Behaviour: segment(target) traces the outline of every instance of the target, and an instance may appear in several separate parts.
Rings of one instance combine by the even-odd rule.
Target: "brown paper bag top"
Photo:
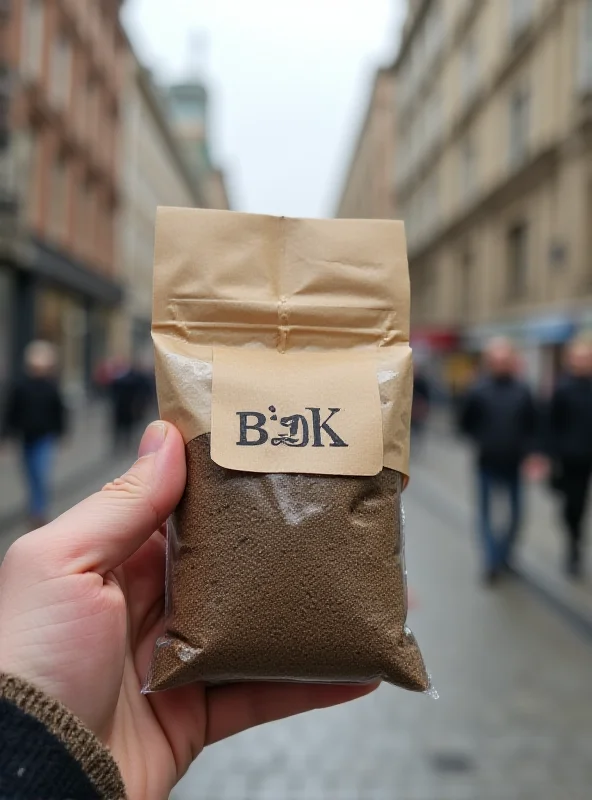
[[[411,367],[409,346],[409,285],[403,224],[391,220],[304,220],[196,209],[160,208],[157,215],[155,257],[153,333],[156,349],[157,383],[162,416],[178,425],[187,441],[204,432],[212,432],[212,458],[224,466],[239,469],[347,474],[375,474],[383,464],[407,473],[409,423],[411,394]],[[279,409],[264,445],[239,445],[241,413],[251,412],[273,416],[269,406]],[[331,419],[346,424],[353,443],[347,447],[335,446],[330,421],[321,430],[323,445],[313,447],[315,433],[333,408],[338,408]],[[246,424],[253,425],[257,417],[249,417]],[[251,426],[249,436],[258,438]],[[304,432],[309,443],[302,444]]]

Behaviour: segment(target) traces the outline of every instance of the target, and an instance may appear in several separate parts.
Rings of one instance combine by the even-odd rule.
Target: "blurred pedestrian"
[[[137,429],[149,407],[148,401],[149,385],[143,373],[134,365],[121,361],[116,367],[110,387],[110,393],[112,408],[112,431],[114,452],[127,452],[134,444],[134,439]]]
[[[578,577],[581,573],[584,521],[592,470],[592,341],[585,339],[576,339],[567,348],[565,358],[565,375],[558,383],[550,400],[548,418],[548,449],[552,461],[551,484],[563,497],[562,517],[565,527],[567,542],[565,567],[569,576]]]
[[[414,450],[422,442],[430,411],[431,393],[430,383],[424,369],[417,364],[414,370],[413,395],[411,417],[411,424],[412,446]]]
[[[489,584],[494,583],[504,569],[510,568],[513,552],[522,518],[523,494],[521,467],[526,457],[534,451],[538,428],[538,415],[534,399],[528,387],[516,377],[517,359],[511,343],[504,339],[494,339],[487,345],[484,355],[485,374],[470,388],[462,406],[460,421],[461,431],[473,441],[476,450],[477,462],[479,526],[482,543],[484,564],[483,578]],[[503,524],[494,525],[493,518],[494,504],[503,498],[507,507],[507,514]]]
[[[104,358],[97,363],[92,376],[92,387],[94,392],[97,397],[107,397],[108,395],[110,386],[114,377],[114,371],[118,366],[112,359]]]
[[[2,429],[3,437],[17,439],[21,442],[24,471],[29,491],[29,513],[31,530],[46,524],[49,517],[49,483],[57,441],[65,433],[66,421],[65,405],[56,381],[57,358],[55,348],[50,343],[39,340],[30,343],[24,352],[24,375],[9,391]]]
[[[135,368],[140,377],[140,402],[139,406],[141,423],[144,424],[148,419],[158,415],[158,407],[156,391],[156,384],[153,353],[151,349],[139,354],[135,361]]]

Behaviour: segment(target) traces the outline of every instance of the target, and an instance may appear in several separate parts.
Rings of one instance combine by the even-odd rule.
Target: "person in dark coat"
[[[535,450],[538,428],[538,415],[535,401],[528,387],[516,377],[516,354],[511,344],[502,338],[490,341],[485,353],[485,374],[469,389],[462,406],[460,418],[460,431],[473,442],[476,451],[479,507],[479,525],[483,549],[485,582],[492,584],[503,570],[511,566],[512,555],[519,531],[522,516],[523,494],[521,468],[524,461]],[[494,500],[502,498],[507,505],[509,513],[503,525],[494,528],[492,511]]]
[[[412,443],[415,444],[420,441],[424,432],[429,417],[431,398],[431,390],[430,383],[424,371],[419,366],[414,371],[413,393],[411,417],[411,427]]]
[[[115,374],[110,387],[112,410],[113,445],[116,452],[129,450],[134,443],[133,440],[138,426],[142,421],[148,407],[148,399],[150,392],[150,386],[143,372],[135,366],[122,365]]]
[[[563,498],[562,516],[567,536],[566,561],[566,571],[570,576],[577,577],[581,574],[583,529],[592,471],[592,344],[588,340],[575,340],[567,349],[565,362],[566,373],[556,386],[550,401],[548,415],[548,436],[549,452],[552,462],[552,484]]]
[[[48,342],[34,341],[25,349],[25,374],[9,391],[2,427],[3,438],[14,438],[21,442],[24,469],[29,491],[29,512],[31,528],[36,528],[45,524],[49,517],[49,481],[58,439],[64,434],[66,425],[65,406],[55,378],[57,360],[54,347]]]

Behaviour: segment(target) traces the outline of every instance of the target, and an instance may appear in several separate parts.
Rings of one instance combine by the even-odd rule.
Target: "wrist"
[[[100,796],[123,800],[126,796],[125,788],[117,765],[111,753],[91,731],[68,709],[61,703],[43,692],[32,684],[18,677],[0,673],[0,698],[16,707],[29,716],[37,720],[68,752],[79,765]]]

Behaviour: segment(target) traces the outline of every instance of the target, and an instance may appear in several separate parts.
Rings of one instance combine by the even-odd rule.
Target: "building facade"
[[[412,317],[415,340],[432,351],[449,352],[448,377],[453,382],[463,379],[464,363],[453,352],[477,351],[492,334],[512,337],[522,351],[525,369],[536,384],[546,385],[557,367],[558,349],[577,329],[592,326],[592,0],[415,0],[410,4],[396,67],[397,149],[394,182],[399,214],[406,221],[412,285]]]
[[[90,380],[94,364],[105,354],[112,315],[123,297],[115,252],[115,223],[120,196],[117,170],[121,99],[126,42],[119,21],[121,0],[5,0],[0,3],[0,229],[0,384],[17,372],[25,343],[35,336],[53,340],[59,347],[65,386],[73,393],[83,392]]]
[[[151,350],[150,335],[152,303],[154,225],[156,209],[158,205],[198,207],[206,203],[205,188],[191,166],[183,147],[174,134],[169,123],[167,97],[155,86],[148,72],[138,61],[130,48],[126,68],[126,80],[122,106],[122,138],[120,152],[121,195],[122,199],[118,224],[118,250],[126,292],[124,306],[118,320],[115,351],[123,357],[144,359]]]
[[[395,70],[382,68],[376,72],[368,106],[357,140],[348,165],[345,179],[338,204],[336,216],[343,218],[394,218],[396,210],[395,205],[395,195],[392,178],[396,145],[395,106]]]

